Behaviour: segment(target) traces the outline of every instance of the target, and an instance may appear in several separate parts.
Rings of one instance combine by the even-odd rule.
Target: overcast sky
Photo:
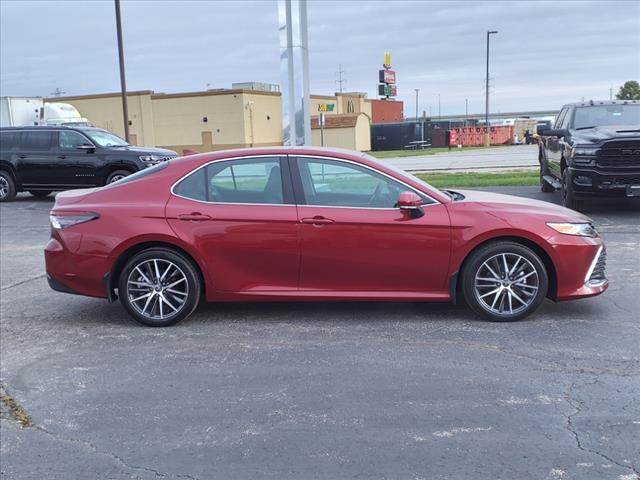
[[[484,112],[485,42],[487,29],[500,31],[491,40],[492,111],[558,108],[562,103],[584,99],[605,99],[626,80],[640,79],[640,2],[525,1],[521,2],[341,1],[309,1],[309,34],[311,89],[313,94],[332,94],[337,88],[335,81],[339,63],[345,71],[346,90],[367,92],[372,98],[385,49],[391,51],[393,68],[397,71],[399,98],[405,101],[405,115],[415,115],[415,88],[420,88],[419,109],[438,113],[438,93],[441,94],[441,114],[464,113],[466,97],[470,113]],[[154,90],[160,92],[178,92],[230,87],[232,82],[256,81],[280,83],[277,1],[123,1],[122,6],[127,82],[129,90]],[[0,0],[0,94],[12,96],[47,96],[58,87],[69,95],[119,91],[119,78],[113,1],[34,1]]]

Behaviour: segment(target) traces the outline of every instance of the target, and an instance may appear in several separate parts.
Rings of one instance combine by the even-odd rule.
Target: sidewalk
[[[538,145],[516,145],[514,146],[467,150],[468,151],[454,149],[450,152],[444,152],[432,155],[406,157],[388,158],[382,160],[410,172],[447,171],[494,171],[533,168],[538,168]]]

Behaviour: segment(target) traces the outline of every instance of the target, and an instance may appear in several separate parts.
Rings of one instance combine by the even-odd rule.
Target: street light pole
[[[124,133],[126,141],[129,142],[129,131],[128,112],[125,75],[124,56],[123,45],[120,6],[120,0],[115,0],[115,8],[118,46],[121,89],[123,111]]]
[[[415,88],[416,100],[415,111],[416,115],[415,113],[416,123],[418,120],[418,97],[420,89],[419,88]]]
[[[438,121],[442,120],[441,119],[441,96],[439,92],[438,94]]]
[[[486,50],[486,87],[485,98],[486,102],[485,109],[485,124],[484,147],[490,147],[489,112],[489,43],[491,34],[497,34],[499,31],[487,31]]]
[[[468,121],[468,100],[469,99],[465,98],[465,127]]]

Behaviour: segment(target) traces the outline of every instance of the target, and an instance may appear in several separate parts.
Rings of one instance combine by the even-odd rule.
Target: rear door
[[[176,184],[166,208],[168,222],[179,237],[193,246],[201,253],[207,265],[207,272],[215,290],[222,292],[241,293],[255,293],[297,291],[300,259],[297,210],[294,202],[290,176],[286,160],[277,156],[258,156],[245,158],[216,161],[197,169]]]
[[[361,292],[365,297],[368,292],[417,292],[421,294],[441,294],[446,291],[450,252],[450,222],[446,207],[422,193],[424,214],[421,218],[411,218],[396,206],[399,194],[412,188],[379,172],[347,160],[301,156],[291,160],[300,220],[302,253],[300,290],[334,293],[340,295],[344,292]]]
[[[14,153],[18,182],[26,189],[31,186],[35,187],[46,186],[57,186],[62,184],[62,177],[59,163],[54,150],[53,145],[55,134],[54,130],[26,130],[21,133],[19,147]]]
[[[79,132],[72,130],[58,130],[54,142],[55,155],[57,159],[61,181],[68,185],[79,186],[95,186],[99,184],[97,176],[97,156],[95,148],[79,148],[82,146],[90,146],[94,144],[85,136]]]

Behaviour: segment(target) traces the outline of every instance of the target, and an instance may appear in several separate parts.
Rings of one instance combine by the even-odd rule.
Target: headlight
[[[598,150],[597,148],[576,147],[572,149],[572,156],[593,156],[597,154]]]
[[[146,163],[151,164],[156,164],[166,159],[167,158],[166,156],[148,155],[146,156],[139,156],[140,160]]]
[[[589,223],[556,223],[548,222],[547,225],[554,230],[562,234],[580,236],[593,237],[597,237],[597,232],[593,225]]]

